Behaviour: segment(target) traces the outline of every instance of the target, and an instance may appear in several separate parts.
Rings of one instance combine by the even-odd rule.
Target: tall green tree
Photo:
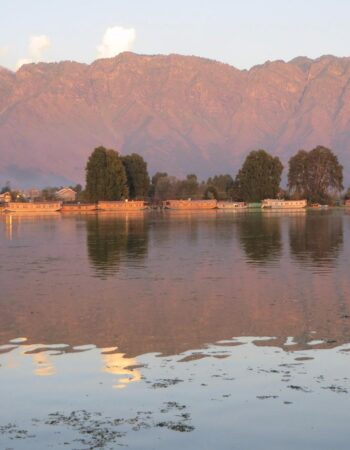
[[[102,146],[95,149],[89,157],[86,167],[86,197],[91,201],[95,202],[101,200],[120,200],[128,196],[127,180],[124,166],[118,152],[112,150],[108,150]]]
[[[196,198],[198,194],[199,185],[197,177],[195,174],[188,174],[184,180],[180,180],[177,182],[176,193],[176,197],[182,199],[192,198]]]
[[[155,198],[156,191],[158,182],[161,178],[167,177],[169,175],[165,172],[156,172],[152,177],[150,186],[149,191],[149,195],[151,198]]]
[[[142,198],[147,197],[150,186],[150,180],[149,175],[147,169],[147,164],[139,154],[133,153],[131,155],[127,155],[121,158],[125,169],[129,191],[129,196],[133,199],[138,198]]]
[[[236,193],[243,201],[254,202],[260,201],[265,198],[276,198],[280,189],[281,175],[284,167],[278,157],[274,157],[264,150],[257,150],[249,153],[242,167],[237,174],[234,184],[234,190]]]
[[[318,146],[310,151],[301,150],[289,160],[288,185],[290,191],[292,195],[299,198],[304,197],[310,201],[315,202],[328,202],[332,193],[339,192],[343,189],[343,167],[339,162],[337,156],[328,148],[322,146]]]
[[[164,175],[164,173],[162,177],[161,175],[157,180],[156,186],[155,189],[155,197],[157,200],[161,200],[172,199],[176,198],[177,187],[178,185],[178,181],[175,176]]]
[[[225,200],[230,197],[231,197],[231,192],[233,187],[233,183],[234,183],[233,179],[230,174],[227,174],[223,175],[216,175],[213,177],[208,178],[207,183],[206,181],[207,187],[206,191],[209,187],[213,187],[217,193],[217,199],[224,200]]]

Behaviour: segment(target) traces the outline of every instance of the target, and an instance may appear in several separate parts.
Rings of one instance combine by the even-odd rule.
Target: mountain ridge
[[[350,58],[325,55],[313,60],[306,57],[298,57],[288,61],[269,61],[246,70],[240,70],[227,64],[196,56],[168,55],[143,55],[127,52],[112,58],[97,60],[90,64],[67,61],[24,65],[15,72],[0,69],[0,182],[7,180],[24,185],[64,184],[84,181],[84,169],[88,155],[98,144],[113,148],[123,153],[139,152],[147,161],[151,172],[159,170],[180,176],[194,171],[201,178],[218,173],[235,173],[249,150],[263,148],[280,157],[286,166],[289,157],[301,148],[310,149],[320,144],[331,147],[338,155],[345,168],[346,181],[349,181],[350,167],[349,149],[350,141]]]

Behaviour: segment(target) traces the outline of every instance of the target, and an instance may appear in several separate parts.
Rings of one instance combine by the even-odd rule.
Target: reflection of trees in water
[[[136,261],[142,259],[147,254],[148,244],[147,226],[145,225],[144,216],[131,216],[127,215],[113,216],[108,216],[98,215],[93,217],[89,217],[87,221],[87,239],[88,253],[91,264],[99,276],[103,276],[110,275],[118,271],[123,257],[126,263],[129,261]]]
[[[319,266],[328,266],[332,268],[343,246],[343,221],[341,216],[335,215],[330,212],[322,213],[318,212],[305,215],[306,216],[296,218],[290,222],[289,235],[291,252],[298,260],[306,263],[311,262]]]
[[[280,223],[280,217],[267,214],[256,213],[258,214],[247,214],[237,223],[241,245],[245,252],[248,260],[248,262],[253,262],[261,264],[276,261],[280,258],[282,247]]]

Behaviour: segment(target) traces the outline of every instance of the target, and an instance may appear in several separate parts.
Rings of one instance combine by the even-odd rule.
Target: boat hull
[[[61,211],[62,213],[77,212],[87,212],[96,211],[97,209],[97,205],[95,204],[65,204],[67,205],[63,205]]]

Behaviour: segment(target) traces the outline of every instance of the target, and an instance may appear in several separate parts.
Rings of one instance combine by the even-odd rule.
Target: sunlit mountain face
[[[68,62],[24,65],[16,73],[0,69],[0,179],[12,181],[15,185],[63,185],[84,180],[84,170],[87,158],[93,148],[102,144],[124,153],[138,152],[148,161],[151,172],[164,171],[177,175],[195,173],[201,178],[218,173],[235,174],[246,154],[253,149],[263,148],[281,157],[285,166],[289,157],[301,148],[308,150],[319,145],[331,147],[338,156],[345,169],[346,180],[350,180],[349,153],[350,59],[327,56],[317,59],[297,58],[287,63],[280,61],[270,62],[242,71],[228,65],[202,58],[176,55],[162,56],[147,56],[130,53],[123,53],[114,58],[95,61],[90,65]]]

